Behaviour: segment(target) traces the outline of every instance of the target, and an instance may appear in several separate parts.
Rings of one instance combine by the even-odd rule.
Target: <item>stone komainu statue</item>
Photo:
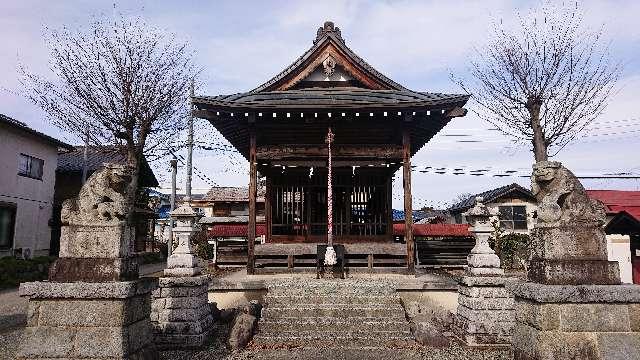
[[[532,185],[532,191],[538,202],[538,209],[537,214],[538,226],[554,226],[584,224],[600,226],[604,224],[606,215],[604,205],[597,200],[589,198],[584,188],[574,174],[558,162],[550,161],[540,161],[533,166]]]
[[[110,222],[124,220],[127,215],[128,210],[127,197],[127,190],[131,180],[131,168],[125,165],[113,164],[105,164],[104,168],[97,171],[91,175],[82,187],[77,197],[71,199],[65,200],[62,207],[61,216],[62,222],[66,224],[73,222]]]

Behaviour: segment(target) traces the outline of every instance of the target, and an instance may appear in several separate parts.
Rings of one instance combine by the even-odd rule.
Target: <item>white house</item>
[[[49,254],[51,234],[50,223],[52,216],[56,166],[57,167],[58,149],[72,149],[70,145],[30,128],[24,123],[0,114],[0,257],[17,255],[27,257],[45,255]]]

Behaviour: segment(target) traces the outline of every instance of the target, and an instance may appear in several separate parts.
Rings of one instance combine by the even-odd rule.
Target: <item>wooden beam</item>
[[[272,228],[272,207],[273,203],[272,196],[272,180],[270,176],[266,176],[265,193],[265,209],[266,237],[265,242],[269,243],[271,242]]]
[[[259,146],[256,151],[258,160],[278,160],[302,158],[317,157],[326,157],[326,147],[323,145],[271,145],[269,146]],[[335,150],[332,147],[332,153],[335,158],[386,159],[399,159],[403,157],[402,146],[394,145],[357,145],[353,146],[343,145],[336,145]]]
[[[256,234],[256,208],[257,186],[257,170],[256,147],[256,139],[255,126],[249,126],[249,139],[250,147],[249,156],[250,170],[249,193],[249,213],[247,237],[248,245],[247,274],[254,275],[255,259],[254,250]]]
[[[403,142],[403,178],[404,200],[405,224],[405,238],[407,249],[407,267],[409,272],[414,272],[414,242],[412,228],[413,230],[412,207],[411,180],[411,154],[410,131],[409,127],[405,127],[402,134]]]

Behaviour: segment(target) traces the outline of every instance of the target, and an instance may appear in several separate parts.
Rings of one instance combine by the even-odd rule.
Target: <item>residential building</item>
[[[458,224],[467,223],[463,213],[472,208],[475,204],[477,197],[482,197],[484,203],[489,208],[498,212],[500,224],[505,231],[519,233],[524,233],[528,234],[535,224],[534,214],[537,209],[537,202],[531,191],[515,183],[507,185],[471,196],[452,206],[449,210],[452,216],[454,222]]]
[[[58,155],[60,150],[72,150],[72,146],[45,134],[32,129],[22,122],[0,114],[0,257],[16,255],[26,257],[48,255],[50,250],[52,212],[56,179],[55,173],[58,161]]]
[[[607,213],[607,220],[605,226],[607,241],[608,258],[612,261],[618,261],[621,274],[621,280],[626,283],[631,283],[640,284],[640,191],[600,190],[587,190],[588,195],[592,198],[599,200],[605,205]]]

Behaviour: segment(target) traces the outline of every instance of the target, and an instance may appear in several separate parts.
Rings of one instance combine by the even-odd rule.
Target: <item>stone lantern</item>
[[[176,237],[178,241],[177,247],[167,261],[167,267],[164,271],[164,276],[174,276],[178,277],[185,276],[194,276],[199,275],[201,271],[198,265],[197,259],[193,254],[191,242],[195,236],[201,229],[197,221],[199,217],[187,201],[182,205],[170,213],[171,218],[176,222],[177,226],[173,229],[173,233]]]
[[[498,214],[495,209],[490,209],[482,203],[483,197],[477,197],[475,206],[463,214],[471,226],[470,232],[475,236],[475,245],[466,259],[468,260],[467,274],[473,276],[496,276],[503,275],[503,271],[500,267],[500,259],[489,245],[488,240],[493,230],[490,219]]]
[[[498,214],[482,203],[482,197],[477,197],[475,206],[463,214],[471,226],[470,232],[475,236],[475,245],[467,258],[468,264],[465,275],[461,278],[458,288],[458,305],[454,330],[467,346],[507,346],[510,342],[515,322],[514,309],[514,299],[505,288],[506,279],[503,271],[500,267],[500,260],[488,243],[489,238],[493,230],[491,219]]]

